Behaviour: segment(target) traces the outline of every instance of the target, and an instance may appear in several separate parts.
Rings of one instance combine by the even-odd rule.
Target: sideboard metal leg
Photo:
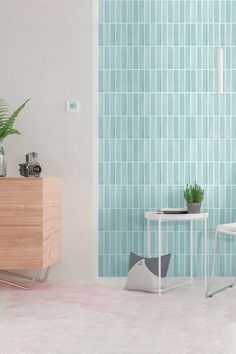
[[[31,290],[36,282],[45,282],[47,279],[49,274],[50,268],[51,267],[47,267],[44,276],[41,278],[37,278],[37,273],[38,275],[39,270],[33,270],[32,276],[27,275],[15,272],[8,271],[4,270],[0,270],[0,274],[2,274],[10,276],[17,278],[25,279],[30,281],[29,286],[21,285],[12,281],[9,281],[4,279],[0,279],[0,282],[3,283],[21,288],[25,290]]]
[[[37,274],[37,270],[34,270],[32,276],[32,278],[30,282],[29,287],[25,290],[31,290],[35,282]]]
[[[48,278],[48,276],[50,271],[50,267],[49,265],[46,269],[45,273],[43,277],[44,278],[36,278],[36,281],[39,282],[45,282]]]

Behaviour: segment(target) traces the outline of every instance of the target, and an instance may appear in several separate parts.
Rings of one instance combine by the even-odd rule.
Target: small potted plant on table
[[[200,213],[201,203],[204,197],[204,191],[196,182],[192,185],[188,185],[187,183],[186,189],[184,191],[184,198],[186,202],[188,211],[188,213]]]

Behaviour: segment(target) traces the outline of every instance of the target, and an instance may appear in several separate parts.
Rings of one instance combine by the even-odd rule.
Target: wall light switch
[[[66,112],[71,113],[79,113],[80,111],[80,104],[78,100],[70,100],[66,101]]]

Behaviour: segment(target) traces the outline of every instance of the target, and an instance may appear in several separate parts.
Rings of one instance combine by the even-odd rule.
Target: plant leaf
[[[8,130],[9,135],[12,134],[16,134],[21,135],[21,132],[18,130],[14,128],[12,128]]]
[[[23,109],[30,99],[27,99],[24,103],[15,110],[12,115],[9,115],[8,108],[6,104],[1,104],[0,107],[0,139],[4,139],[7,136],[11,134],[20,134],[20,132],[16,129],[13,128],[13,126],[17,117],[21,111]]]
[[[0,99],[0,130],[3,127],[9,117],[10,116],[8,107],[5,102],[4,100]]]

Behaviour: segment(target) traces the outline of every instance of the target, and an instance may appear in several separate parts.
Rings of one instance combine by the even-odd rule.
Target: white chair
[[[235,281],[226,286],[223,287],[212,292],[210,292],[210,289],[212,284],[212,280],[214,276],[215,270],[215,261],[216,255],[217,241],[220,234],[226,235],[230,235],[236,237],[236,222],[234,223],[218,225],[215,231],[213,249],[212,269],[211,272],[210,279],[207,278],[206,297],[211,297],[216,294],[229,288],[231,288],[235,285]]]

